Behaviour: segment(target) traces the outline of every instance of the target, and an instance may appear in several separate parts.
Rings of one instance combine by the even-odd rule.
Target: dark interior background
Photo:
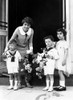
[[[34,38],[33,42],[34,46],[34,53],[42,51],[39,49],[43,47],[44,47],[44,43],[43,38],[48,35],[51,34],[54,36],[55,41],[57,40],[56,33],[57,29],[61,27],[62,27],[62,0],[10,0],[9,3],[9,40],[11,36],[12,36],[13,32],[15,29],[17,27],[23,24],[21,22],[24,17],[28,16],[32,18],[33,19],[33,23],[34,23],[32,27],[34,28]]]

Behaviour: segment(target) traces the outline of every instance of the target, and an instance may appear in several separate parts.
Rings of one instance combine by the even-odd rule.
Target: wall
[[[70,40],[71,52],[71,71],[73,75],[73,0],[68,1],[70,2]]]

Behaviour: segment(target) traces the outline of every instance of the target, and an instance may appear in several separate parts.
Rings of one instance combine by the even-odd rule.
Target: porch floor
[[[4,85],[6,86],[1,85],[0,88],[0,100],[73,100],[73,87],[67,87],[67,90],[66,91],[58,92],[54,91],[52,92],[42,91],[43,87],[37,87],[39,86],[35,87],[31,88],[33,89],[27,88],[20,89],[16,91],[12,90],[7,90],[8,86]]]

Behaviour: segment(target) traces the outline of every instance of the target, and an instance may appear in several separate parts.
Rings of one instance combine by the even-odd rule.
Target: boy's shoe
[[[60,86],[55,88],[54,89],[54,90],[59,91],[66,91],[66,87]]]
[[[46,87],[42,89],[44,90],[42,91],[46,91],[50,88]]]
[[[9,90],[13,89],[13,86],[9,86],[8,89]]]
[[[53,91],[53,87],[49,87],[48,92],[52,92]]]
[[[14,86],[14,90],[18,90],[18,86]]]

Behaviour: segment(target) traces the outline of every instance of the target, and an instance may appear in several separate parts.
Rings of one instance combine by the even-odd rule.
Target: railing
[[[8,40],[8,23],[6,22],[0,21],[0,62],[2,62],[2,57],[1,56],[5,48],[6,44]]]
[[[3,21],[0,21],[0,29],[4,29],[4,30],[8,28],[8,23]]]

